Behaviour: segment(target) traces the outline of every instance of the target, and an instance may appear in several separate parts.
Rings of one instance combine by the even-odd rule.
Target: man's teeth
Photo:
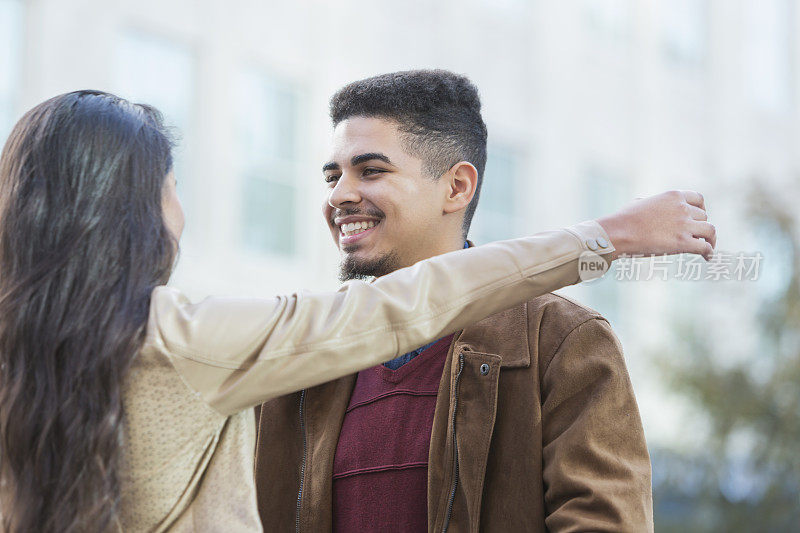
[[[364,221],[360,222],[349,223],[341,225],[341,231],[343,235],[348,236],[356,235],[373,227],[377,224],[375,221]]]

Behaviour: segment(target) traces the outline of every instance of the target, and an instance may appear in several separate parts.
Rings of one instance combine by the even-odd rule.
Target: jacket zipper
[[[296,507],[296,533],[300,533],[300,512],[303,489],[306,464],[307,448],[307,439],[305,425],[305,412],[304,408],[306,391],[304,388],[301,392],[299,413],[300,411],[300,424],[302,436],[303,448],[303,455],[300,473],[300,484],[298,492]]]
[[[454,388],[454,404],[452,418],[453,436],[454,474],[448,503],[447,512],[443,528],[441,533],[446,533],[451,518],[455,495],[457,487],[459,472],[458,454],[456,428],[456,415],[458,404],[458,386],[464,365],[464,358],[463,353],[459,353],[459,370],[455,379]]]

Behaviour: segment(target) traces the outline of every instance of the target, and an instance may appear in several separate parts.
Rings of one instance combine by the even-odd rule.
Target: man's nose
[[[343,174],[337,181],[336,185],[330,191],[328,199],[328,203],[331,207],[338,208],[348,204],[356,204],[360,202],[361,198],[358,186],[358,180],[351,178],[346,174]]]

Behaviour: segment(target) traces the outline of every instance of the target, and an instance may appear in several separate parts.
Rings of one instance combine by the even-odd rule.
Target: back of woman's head
[[[162,189],[171,165],[171,145],[158,112],[99,91],[80,91],[54,97],[29,111],[13,129],[0,158],[0,498],[3,531],[104,531],[115,519],[119,495],[118,468],[122,426],[122,380],[142,343],[152,288],[168,279],[176,247],[162,217]]]

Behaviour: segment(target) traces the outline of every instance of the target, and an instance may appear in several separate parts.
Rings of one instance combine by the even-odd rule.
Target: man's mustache
[[[329,221],[331,226],[335,225],[335,219],[337,218],[349,216],[364,216],[378,218],[384,218],[385,214],[377,208],[357,209],[339,209],[337,208],[332,211]]]

